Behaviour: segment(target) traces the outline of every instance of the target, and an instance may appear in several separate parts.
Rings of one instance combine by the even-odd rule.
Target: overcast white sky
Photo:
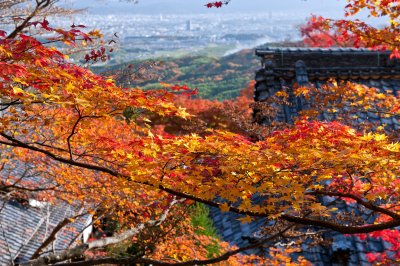
[[[75,7],[88,7],[90,12],[97,13],[129,13],[134,14],[143,13],[150,14],[199,13],[216,13],[214,14],[225,13],[252,12],[265,12],[294,11],[305,16],[312,14],[318,14],[336,16],[343,13],[343,9],[347,2],[346,0],[231,0],[230,4],[220,9],[208,9],[204,6],[207,0],[139,0],[139,4],[135,4],[124,1],[114,0],[73,0]]]
[[[141,0],[136,4],[132,3],[136,0],[65,0],[72,2],[73,7],[78,8],[87,8],[90,13],[97,14],[151,14],[155,15],[182,14],[205,14],[248,13],[287,12],[295,15],[297,20],[302,18],[306,19],[313,15],[321,15],[328,18],[343,18],[344,14],[344,8],[348,2],[347,0],[232,0],[228,5],[218,9],[214,8],[210,9],[206,8],[205,3],[217,0]],[[379,18],[367,18],[367,13],[365,12],[356,16],[376,26],[385,24],[389,21],[387,17]]]

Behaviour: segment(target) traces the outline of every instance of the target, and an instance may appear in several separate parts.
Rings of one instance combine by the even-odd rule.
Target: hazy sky
[[[343,14],[343,9],[347,2],[346,0],[231,0],[230,4],[220,9],[208,9],[204,6],[207,0],[139,0],[138,4],[131,3],[117,0],[72,0],[75,7],[87,7],[91,13],[127,13],[136,14],[143,13],[150,14],[199,13],[208,13],[213,14],[247,12],[277,12],[284,11],[297,12],[302,15],[307,16],[311,14],[318,14],[336,16]]]

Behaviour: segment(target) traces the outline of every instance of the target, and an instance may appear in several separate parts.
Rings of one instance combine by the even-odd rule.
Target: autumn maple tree
[[[38,12],[49,6],[50,1],[36,2],[37,7],[17,24],[14,29],[0,32],[1,41],[0,51],[2,103],[2,176],[1,185],[3,202],[15,198],[34,198],[41,202],[48,202],[55,205],[66,202],[91,214],[105,216],[117,222],[119,229],[113,237],[99,239],[56,254],[42,254],[54,239],[61,228],[74,221],[77,216],[62,221],[35,252],[29,265],[51,264],[72,259],[94,256],[95,263],[133,263],[172,264],[175,260],[188,261],[188,265],[217,262],[229,259],[231,263],[259,260],[263,258],[240,256],[236,259],[229,258],[246,249],[233,249],[226,244],[221,243],[221,255],[208,261],[205,246],[218,240],[207,237],[197,237],[188,223],[188,218],[184,211],[187,204],[186,199],[167,192],[169,185],[163,186],[162,178],[173,181],[174,173],[165,173],[181,166],[169,166],[177,162],[172,156],[186,153],[177,141],[182,138],[165,139],[151,128],[147,116],[154,115],[169,117],[174,116],[186,119],[190,116],[184,109],[176,106],[172,101],[176,92],[191,93],[187,87],[166,85],[164,90],[152,91],[117,87],[112,79],[99,77],[89,71],[69,62],[68,57],[50,45],[56,42],[62,42],[68,45],[76,45],[82,40],[89,42],[101,35],[96,31],[84,33],[81,26],[72,25],[69,30],[53,28],[47,20],[40,17]],[[125,245],[119,258],[111,258],[97,249],[119,244]],[[23,32],[32,27],[36,34],[45,33],[51,36],[47,45]],[[156,246],[161,240],[165,245]],[[193,141],[199,141],[197,137],[193,135]],[[291,258],[279,257],[287,261]],[[37,175],[40,179],[31,180]],[[187,250],[194,250],[192,255]]]
[[[66,202],[94,215],[104,215],[119,224],[114,234],[55,253],[41,253],[51,241],[45,241],[27,265],[61,264],[75,258],[84,260],[73,265],[120,264],[145,263],[155,265],[193,265],[218,263],[227,265],[282,264],[308,264],[302,257],[294,261],[280,251],[271,249],[269,257],[240,255],[241,251],[268,246],[277,239],[303,237],[299,228],[310,225],[330,229],[346,234],[363,234],[400,226],[399,199],[400,145],[384,132],[359,131],[339,122],[320,122],[312,118],[312,113],[305,114],[293,125],[273,125],[267,129],[252,124],[253,117],[249,111],[250,100],[244,93],[236,101],[205,103],[204,111],[197,108],[204,100],[191,100],[176,94],[191,94],[192,90],[184,86],[164,84],[164,90],[143,90],[136,88],[122,88],[117,86],[112,77],[101,77],[70,62],[66,56],[58,50],[24,33],[23,28],[32,27],[52,35],[51,39],[73,45],[82,39],[88,42],[100,35],[98,31],[84,32],[75,26],[70,29],[56,29],[45,19],[35,19],[35,14],[27,17],[13,31],[0,31],[0,94],[1,100],[0,135],[2,171],[1,188],[4,201],[14,197],[31,197],[54,204]],[[261,217],[270,220],[270,227],[260,228],[258,241],[245,247],[232,247],[212,237],[195,234],[187,209],[194,201],[242,215],[240,220],[245,223]],[[399,116],[399,98],[383,96],[374,90],[359,85],[337,84],[329,88],[333,94],[345,91],[357,93],[344,95],[351,101],[355,94],[359,99],[357,108],[369,108],[373,103],[389,116]],[[347,204],[356,204],[361,212],[373,212],[377,218],[372,224],[360,217],[348,217],[334,206],[343,201]],[[217,242],[221,250],[210,258],[206,246]],[[205,129],[195,133],[189,121],[201,121]],[[298,88],[297,93],[306,97],[316,92],[311,89]],[[324,205],[321,200],[324,195],[335,199],[328,205]],[[183,128],[174,121],[188,121],[188,127]],[[274,99],[284,101],[285,95],[282,91]],[[30,170],[21,173],[12,170],[20,167]],[[32,182],[29,176],[40,176],[40,181]],[[390,8],[397,3],[386,1]],[[265,108],[264,112],[273,112],[273,108]],[[212,113],[222,117],[212,117]]]
[[[391,50],[394,57],[399,57],[399,48],[400,44],[398,39],[399,31],[399,25],[400,5],[398,0],[387,0],[377,1],[367,0],[357,1],[349,0],[345,8],[345,19],[331,19],[318,16],[313,16],[301,30],[307,44],[314,46],[342,46],[365,47],[380,50]],[[369,21],[365,21],[358,19],[352,17],[364,11],[368,14]],[[378,27],[373,25],[371,22],[379,18],[386,20],[384,26]]]

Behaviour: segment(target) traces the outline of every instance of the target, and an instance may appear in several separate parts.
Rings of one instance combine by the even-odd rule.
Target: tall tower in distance
[[[191,31],[192,29],[191,20],[187,20],[186,23],[186,29],[187,31]]]

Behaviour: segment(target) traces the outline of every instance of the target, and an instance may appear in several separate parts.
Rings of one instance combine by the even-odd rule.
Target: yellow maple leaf
[[[13,93],[16,94],[24,94],[25,93],[24,90],[23,90],[20,88],[16,86],[12,86],[13,90]]]
[[[182,118],[185,119],[186,119],[192,116],[191,114],[190,116],[190,114],[186,112],[186,108],[179,107],[177,111],[177,115]]]
[[[226,203],[224,203],[219,206],[219,207],[222,212],[228,212],[230,210],[230,206]]]
[[[241,221],[242,224],[246,223],[250,223],[253,219],[253,218],[247,215],[244,217],[236,219],[240,221]]]
[[[375,134],[375,140],[377,141],[381,141],[386,140],[387,136],[384,134]]]
[[[14,76],[13,81],[21,84],[26,86],[30,85],[28,83],[20,79],[20,78],[15,77]]]
[[[319,203],[314,203],[310,205],[310,209],[311,209],[316,212],[322,212],[326,210],[326,207],[322,205]]]

